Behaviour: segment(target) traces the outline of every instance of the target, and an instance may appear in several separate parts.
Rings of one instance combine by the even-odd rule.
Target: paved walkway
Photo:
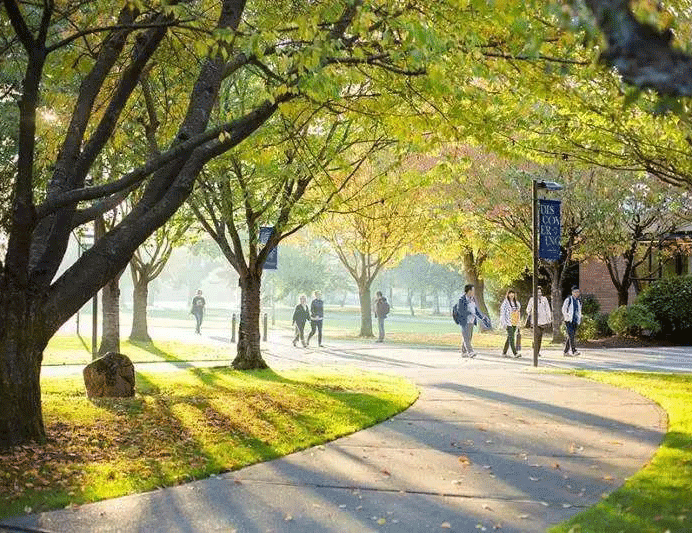
[[[644,465],[655,452],[665,432],[665,414],[655,404],[631,392],[567,376],[536,371],[527,359],[509,360],[487,352],[474,359],[461,359],[454,350],[417,348],[365,343],[331,342],[324,349],[294,349],[286,337],[278,336],[266,346],[268,364],[277,369],[298,365],[323,366],[353,365],[372,370],[395,372],[413,379],[421,389],[420,398],[410,409],[384,423],[327,444],[202,481],[64,510],[7,519],[3,523],[34,530],[61,532],[297,532],[375,532],[476,531],[539,532],[596,503]],[[550,351],[541,361],[542,367],[615,367],[633,365],[641,371],[649,365],[692,372],[692,353],[668,351],[590,353],[569,361]]]

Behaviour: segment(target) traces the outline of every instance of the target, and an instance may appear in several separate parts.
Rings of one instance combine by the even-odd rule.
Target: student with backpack
[[[565,323],[567,338],[564,350],[564,356],[568,357],[572,357],[580,355],[576,348],[575,339],[576,330],[582,319],[582,306],[580,296],[580,291],[578,287],[574,286],[569,296],[563,301],[562,312]]]
[[[462,357],[468,357],[472,358],[476,356],[471,343],[473,334],[473,327],[479,318],[486,328],[491,329],[492,326],[489,318],[479,310],[475,299],[474,288],[473,284],[466,284],[464,290],[464,294],[453,308],[453,317],[456,323],[461,327],[462,335],[462,343],[461,347]]]
[[[383,295],[381,291],[377,291],[376,295],[377,297],[375,304],[374,314],[378,321],[379,336],[376,342],[383,342],[385,334],[384,321],[387,317],[390,310],[390,306],[386,299]]]

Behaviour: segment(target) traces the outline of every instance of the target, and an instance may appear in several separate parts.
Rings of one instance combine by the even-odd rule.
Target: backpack
[[[459,311],[458,307],[458,303],[455,303],[453,307],[452,308],[452,317],[455,323],[459,325],[460,323]]]
[[[388,302],[386,300],[383,304],[383,317],[385,317],[389,314],[390,310],[390,306]]]

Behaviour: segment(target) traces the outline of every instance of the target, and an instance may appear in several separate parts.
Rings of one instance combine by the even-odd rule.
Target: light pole
[[[538,278],[539,242],[539,223],[538,200],[538,189],[557,191],[564,189],[562,185],[551,181],[538,181],[534,179],[532,183],[532,233],[533,245],[532,249],[533,261],[532,287],[533,307],[531,311],[532,321],[533,345],[533,363],[534,367],[538,367],[538,333],[537,324],[538,302],[537,298]]]

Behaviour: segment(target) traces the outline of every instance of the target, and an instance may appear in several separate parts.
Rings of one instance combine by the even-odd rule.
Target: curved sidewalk
[[[596,503],[644,465],[655,452],[665,432],[665,415],[654,403],[634,393],[570,376],[537,372],[521,360],[503,360],[492,356],[463,360],[451,351],[415,350],[385,345],[334,343],[335,347],[306,351],[282,345],[269,364],[278,367],[294,364],[329,365],[344,363],[406,374],[420,386],[421,396],[410,409],[381,424],[318,447],[202,481],[64,510],[8,519],[2,523],[38,530],[61,532],[287,532],[376,532],[474,531],[539,532]]]

